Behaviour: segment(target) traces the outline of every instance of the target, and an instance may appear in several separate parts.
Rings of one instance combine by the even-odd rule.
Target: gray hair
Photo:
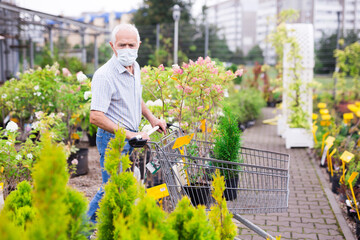
[[[137,37],[137,42],[139,45],[140,41],[140,36],[138,30],[135,26],[136,25],[128,24],[120,24],[116,26],[115,26],[113,30],[112,29],[111,37],[111,41],[114,45],[116,41],[116,34],[121,30],[128,30],[133,32],[136,33]]]

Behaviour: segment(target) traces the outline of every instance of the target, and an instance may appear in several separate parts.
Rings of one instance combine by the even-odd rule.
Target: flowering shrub
[[[14,190],[17,184],[22,181],[25,180],[31,181],[31,171],[34,163],[38,159],[40,151],[43,147],[44,143],[40,137],[47,131],[48,131],[51,137],[51,142],[60,142],[59,145],[63,146],[63,148],[68,150],[66,155],[70,155],[70,145],[66,148],[64,143],[62,142],[64,129],[65,125],[62,121],[62,114],[53,114],[47,115],[41,112],[37,112],[35,115],[37,120],[33,123],[34,130],[31,131],[32,134],[22,143],[15,148],[15,144],[19,142],[16,139],[19,134],[18,129],[18,125],[14,122],[9,122],[6,127],[6,129],[0,130],[0,134],[4,137],[0,139],[0,182],[5,182],[4,193],[5,198],[10,191]]]
[[[91,95],[90,88],[90,81],[81,71],[76,75],[72,75],[67,69],[63,69],[61,74],[57,63],[50,67],[48,66],[43,69],[39,68],[35,70],[30,69],[24,73],[19,75],[19,80],[12,79],[6,82],[0,89],[1,99],[0,103],[6,111],[10,112],[12,116],[19,119],[20,129],[24,130],[24,123],[31,123],[35,118],[34,113],[40,111],[49,114],[64,113],[63,118],[67,124],[69,130],[64,137],[70,138],[75,124],[80,124],[82,119],[86,118],[89,113],[89,108]]]
[[[212,127],[217,117],[219,108],[224,97],[225,90],[230,87],[233,79],[237,76],[241,76],[243,71],[239,70],[234,73],[230,71],[225,71],[224,66],[218,66],[208,57],[204,58],[200,57],[194,63],[191,59],[188,63],[183,63],[182,67],[175,65],[171,68],[165,68],[162,64],[158,67],[144,67],[142,70],[143,98],[145,102],[149,100],[162,103],[158,104],[155,113],[170,122],[176,122],[185,130],[196,132],[199,122],[205,118],[209,121],[208,129]]]

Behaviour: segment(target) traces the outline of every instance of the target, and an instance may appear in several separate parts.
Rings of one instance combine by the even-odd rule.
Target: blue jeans
[[[96,137],[96,143],[100,156],[100,162],[102,178],[102,185],[90,203],[88,213],[87,211],[87,216],[88,216],[91,222],[96,223],[96,211],[97,211],[99,207],[99,203],[102,198],[104,194],[104,187],[103,187],[108,181],[109,177],[110,177],[108,173],[104,168],[105,153],[108,146],[109,141],[113,138],[115,137],[115,135],[106,131],[102,129],[98,128],[97,134]],[[134,148],[129,145],[127,138],[124,143],[126,143],[122,152],[122,154],[127,154],[128,152],[129,156]]]

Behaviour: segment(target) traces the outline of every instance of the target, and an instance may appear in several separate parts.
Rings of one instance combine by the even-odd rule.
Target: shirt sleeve
[[[110,105],[111,100],[112,96],[112,88],[108,80],[104,75],[100,74],[95,74],[92,80],[91,87],[92,96],[91,105],[91,110],[93,110],[100,111],[105,113],[107,112]]]

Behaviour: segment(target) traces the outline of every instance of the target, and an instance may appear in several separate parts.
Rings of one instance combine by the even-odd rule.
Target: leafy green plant
[[[345,101],[357,99],[360,97],[360,89],[359,91],[360,85],[360,43],[356,42],[344,48],[344,50],[339,49],[335,50],[335,54],[334,55],[337,59],[337,67],[341,70],[334,72],[333,76],[338,79],[336,88],[338,88],[337,101]],[[345,77],[349,74],[352,78],[352,90],[348,89],[346,85],[346,81]],[[341,43],[343,44],[344,42],[342,39]]]
[[[225,99],[224,105],[231,109],[233,114],[234,114],[238,123],[245,123],[249,121],[257,119],[261,115],[261,110],[266,104],[264,100],[260,91],[252,88],[246,88],[236,92],[230,92],[229,97]]]
[[[215,158],[220,160],[238,163],[242,162],[239,156],[239,151],[241,147],[241,133],[239,128],[235,117],[229,108],[224,108],[224,116],[220,117],[215,138],[214,147],[213,151],[214,151]],[[233,169],[237,169],[240,168],[236,165],[228,164],[230,165],[221,164],[222,167]],[[224,171],[225,179],[228,179],[234,176],[229,176],[229,171]],[[219,163],[213,163],[216,165]]]
[[[4,182],[4,194],[5,198],[12,190],[15,190],[17,184],[23,180],[32,181],[31,177],[31,173],[34,163],[39,159],[41,148],[42,150],[44,144],[40,138],[46,131],[50,132],[52,143],[59,142],[61,146],[65,149],[65,145],[61,142],[63,138],[63,129],[64,125],[62,121],[62,114],[52,114],[48,115],[38,111],[35,115],[35,120],[33,123],[33,130],[29,132],[31,133],[24,143],[16,140],[19,133],[17,124],[14,122],[10,122],[4,130],[0,130],[0,134],[7,137],[0,139],[0,166],[2,174],[0,176],[0,181]],[[70,152],[67,153],[69,156]]]

